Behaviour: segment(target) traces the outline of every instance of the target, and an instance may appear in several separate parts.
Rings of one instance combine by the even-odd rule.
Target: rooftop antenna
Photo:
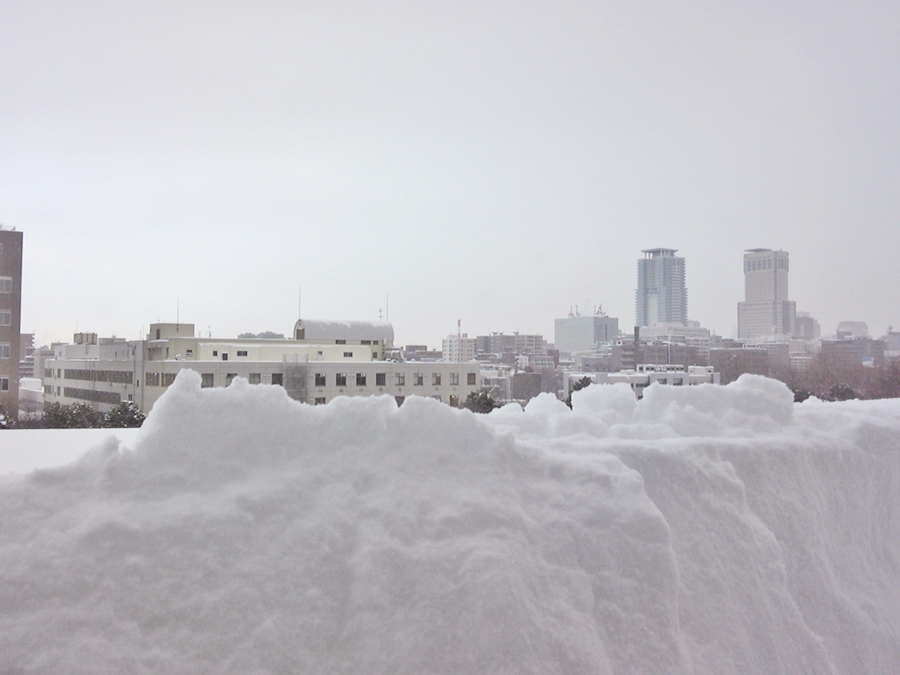
[[[382,321],[383,315],[382,309],[380,306],[378,311],[379,321]]]

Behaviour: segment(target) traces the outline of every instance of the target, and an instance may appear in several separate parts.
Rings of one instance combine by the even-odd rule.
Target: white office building
[[[554,331],[554,347],[563,353],[570,353],[596,350],[605,344],[609,344],[615,341],[619,334],[618,319],[599,313],[592,316],[583,316],[571,314],[567,317],[555,320]]]
[[[738,303],[738,337],[742,339],[775,338],[788,338],[795,333],[796,313],[796,304],[789,300],[788,285],[789,259],[786,251],[766,249],[750,249],[745,252],[744,261],[745,301]]]
[[[638,261],[638,281],[636,293],[636,311],[635,326],[648,327],[661,323],[669,323],[686,324],[688,319],[687,306],[687,292],[685,278],[685,259],[675,255],[676,249],[658,248],[643,250],[644,258]]]
[[[401,403],[407,395],[430,396],[456,407],[463,404],[469,393],[479,389],[479,367],[477,363],[427,363],[388,361],[383,356],[394,344],[391,324],[300,320],[292,333],[300,339],[219,339],[196,337],[193,324],[152,324],[146,340],[130,341],[120,338],[99,338],[93,333],[76,334],[73,344],[55,345],[53,358],[45,360],[42,374],[45,404],[89,402],[102,412],[123,401],[133,401],[147,413],[182,369],[188,368],[200,373],[202,388],[227,386],[238,376],[253,384],[282,386],[293,399],[312,404],[323,404],[339,396],[391,395]]]

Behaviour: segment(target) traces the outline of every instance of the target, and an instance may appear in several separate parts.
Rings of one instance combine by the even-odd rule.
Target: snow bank
[[[398,409],[391,398],[346,398],[315,408],[291,402],[280,387],[252,386],[237,378],[228,389],[200,389],[199,375],[183,370],[128,448],[113,438],[67,467],[41,470],[0,485],[0,673],[564,673],[667,674],[888,673],[900,662],[900,401],[794,404],[783,385],[748,376],[727,387],[651,388],[639,403],[624,385],[590,387],[573,395],[573,411],[549,396],[480,417],[427,399],[410,398]]]

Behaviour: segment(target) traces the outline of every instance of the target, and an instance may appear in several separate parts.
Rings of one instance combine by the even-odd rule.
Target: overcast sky
[[[489,2],[24,2],[0,0],[0,223],[26,233],[22,331],[36,332],[39,343],[69,339],[76,329],[135,338],[153,322],[182,320],[218,337],[268,330],[289,334],[298,314],[298,287],[305,318],[377,320],[387,296],[397,342],[435,345],[461,321],[469,335],[500,331],[540,332],[553,341],[553,319],[600,305],[628,331],[633,324],[637,261],[642,249],[668,246],[686,258],[690,318],[726,337],[735,334],[737,302],[743,299],[742,254],[749,247],[784,249],[791,255],[790,297],[832,333],[840,320],[863,320],[878,337],[900,320],[900,2],[721,3]]]

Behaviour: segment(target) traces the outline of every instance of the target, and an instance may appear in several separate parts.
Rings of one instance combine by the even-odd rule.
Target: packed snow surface
[[[398,408],[392,398],[342,398],[317,408],[295,403],[278,387],[252,386],[237,378],[228,389],[201,389],[199,375],[183,370],[132,441],[110,439],[72,464],[0,480],[0,673],[177,673],[541,674],[879,674],[900,672],[900,401],[793,404],[791,393],[777,382],[747,375],[728,387],[651,387],[639,403],[625,385],[594,386],[573,394],[574,411],[548,395],[482,417],[414,396]]]

